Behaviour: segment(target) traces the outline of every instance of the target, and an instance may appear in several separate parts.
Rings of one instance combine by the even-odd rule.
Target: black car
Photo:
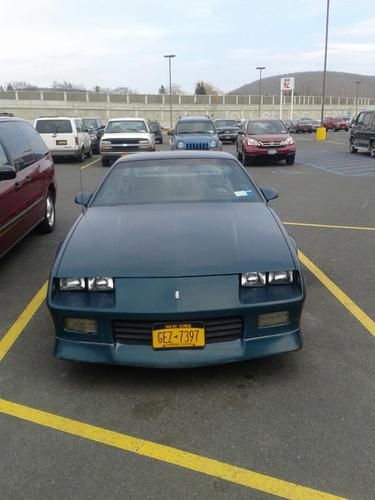
[[[85,127],[89,132],[90,135],[92,152],[99,155],[100,151],[99,144],[100,146],[100,140],[104,132],[105,125],[104,121],[100,118],[93,118],[90,117],[86,118],[82,118],[82,121]]]
[[[161,126],[160,122],[156,121],[150,121],[150,126],[151,130],[154,134],[155,138],[155,142],[156,142],[159,144],[163,144],[163,135]]]
[[[230,142],[234,143],[237,141],[238,133],[239,128],[237,120],[225,119],[216,119],[214,122],[215,127],[219,137],[220,141],[225,142]]]
[[[366,111],[359,113],[350,130],[350,135],[349,144],[351,153],[357,153],[358,151],[369,152],[374,159],[375,157],[375,111]]]
[[[298,133],[312,133],[314,130],[314,128],[312,120],[308,119],[302,119],[298,120],[295,126],[295,132]]]

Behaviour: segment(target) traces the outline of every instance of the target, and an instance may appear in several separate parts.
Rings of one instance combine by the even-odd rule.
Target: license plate
[[[152,330],[152,344],[154,349],[192,348],[205,347],[205,330],[202,322],[194,322],[192,323],[162,323],[154,324]]]
[[[231,139],[231,136],[230,135],[226,135],[225,138],[226,139]]]
[[[57,140],[56,143],[56,145],[67,145],[67,140]]]
[[[277,154],[277,150],[275,149],[268,149],[268,155],[273,155]]]

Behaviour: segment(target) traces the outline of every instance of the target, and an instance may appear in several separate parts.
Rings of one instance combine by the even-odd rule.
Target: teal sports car
[[[267,203],[278,195],[273,189],[260,189],[240,163],[228,153],[173,151],[133,155],[118,160],[101,182],[94,193],[80,193],[75,200],[85,208],[60,247],[51,274],[48,293],[48,305],[56,331],[55,356],[60,359],[161,368],[193,367],[241,361],[299,349],[301,345],[300,321],[305,295],[304,281],[294,242],[275,213]]]

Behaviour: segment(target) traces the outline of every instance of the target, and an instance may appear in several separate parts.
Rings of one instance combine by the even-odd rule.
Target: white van
[[[92,157],[91,141],[88,131],[84,126],[80,118],[62,117],[44,117],[35,119],[34,126],[41,136],[46,144],[53,157],[70,156],[75,156],[79,162],[84,161],[86,155]]]

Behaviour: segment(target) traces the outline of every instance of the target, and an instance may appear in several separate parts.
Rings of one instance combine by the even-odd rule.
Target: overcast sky
[[[264,76],[298,71],[322,69],[326,0],[71,0],[0,0],[1,24],[0,83],[24,80],[43,86],[50,85],[53,80],[67,80],[91,88],[97,85],[104,87],[127,86],[139,92],[156,93],[161,83],[168,83],[168,65],[162,54],[174,53],[177,57],[173,61],[173,81],[181,86],[185,92],[193,92],[195,82],[200,79],[210,82],[225,92],[257,79],[256,65],[267,66]],[[366,74],[375,74],[375,17],[374,0],[331,0],[330,44],[328,69]]]

